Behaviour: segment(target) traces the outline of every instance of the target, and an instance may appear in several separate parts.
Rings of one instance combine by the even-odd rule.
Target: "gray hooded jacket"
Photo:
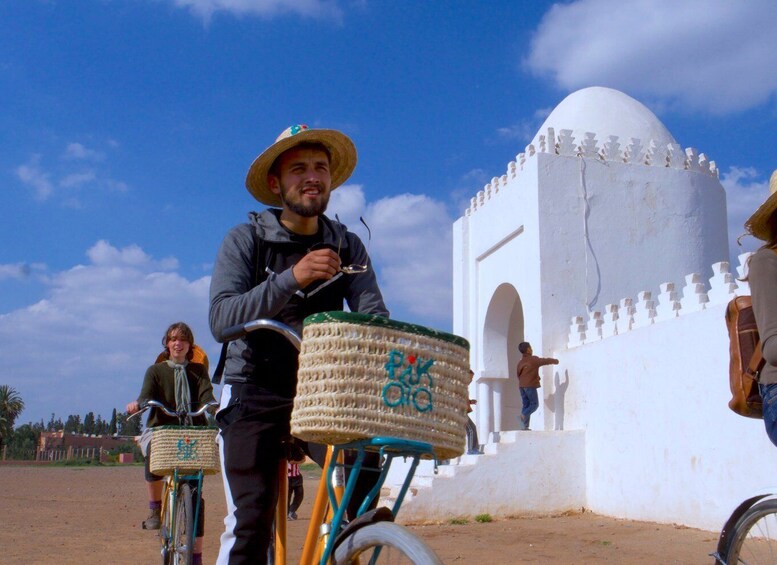
[[[210,329],[217,341],[222,341],[222,333],[226,328],[260,318],[278,320],[301,332],[304,318],[313,313],[330,310],[342,310],[344,300],[352,312],[389,316],[365,248],[360,239],[343,225],[324,216],[319,216],[319,232],[314,236],[301,236],[286,229],[280,222],[280,210],[269,209],[259,213],[249,213],[249,223],[236,226],[225,236],[217,256],[210,285]],[[290,378],[296,383],[297,352],[281,336],[267,332],[253,332],[261,336],[250,335],[230,344],[224,372],[225,382],[251,382],[260,383],[280,379],[285,382]],[[290,268],[312,248],[328,247],[337,250],[339,243],[342,262],[370,265],[365,273],[350,275],[339,273],[329,281],[313,284],[301,290]]]

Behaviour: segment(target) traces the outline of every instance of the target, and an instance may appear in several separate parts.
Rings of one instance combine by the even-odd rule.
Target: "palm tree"
[[[16,418],[20,415],[24,408],[24,402],[16,390],[8,385],[0,385],[0,447],[6,444],[11,435]]]

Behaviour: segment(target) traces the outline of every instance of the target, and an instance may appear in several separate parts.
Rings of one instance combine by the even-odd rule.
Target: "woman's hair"
[[[772,213],[767,221],[767,225],[769,230],[769,238],[762,248],[766,248],[773,249],[777,248],[777,211]]]
[[[186,356],[187,360],[191,360],[194,352],[194,339],[192,330],[185,322],[177,322],[170,325],[166,331],[162,339],[162,343],[164,350],[162,354],[167,359],[169,359],[169,351],[167,346],[170,336],[174,334],[178,334],[191,345]]]

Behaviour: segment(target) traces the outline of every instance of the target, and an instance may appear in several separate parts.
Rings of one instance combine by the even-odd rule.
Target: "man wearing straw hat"
[[[249,222],[233,228],[223,241],[214,266],[210,291],[210,327],[218,341],[226,328],[260,318],[273,318],[301,331],[303,318],[313,313],[342,309],[345,301],[351,311],[388,316],[367,251],[359,238],[339,223],[324,216],[331,192],[345,182],[354,170],[358,156],[351,140],[339,131],[296,125],[285,130],[251,165],[246,180],[247,189],[260,202],[272,208],[259,213],[249,213]],[[217,564],[262,563],[266,558],[277,494],[278,462],[282,455],[282,440],[289,436],[292,403],[296,388],[297,352],[282,336],[271,332],[255,332],[231,344],[226,357],[221,405],[218,415],[223,475],[228,511]]]
[[[749,260],[747,277],[751,291],[753,310],[760,338],[765,365],[759,374],[758,382],[763,401],[763,415],[765,427],[770,440],[777,446],[777,169],[770,178],[770,195],[767,199],[745,223],[746,230],[755,237],[766,242]]]

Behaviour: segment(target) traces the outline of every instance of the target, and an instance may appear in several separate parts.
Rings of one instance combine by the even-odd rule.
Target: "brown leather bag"
[[[762,418],[762,400],[758,387],[758,375],[765,363],[762,355],[759,335],[755,320],[750,296],[740,296],[731,300],[727,307],[725,317],[730,339],[730,367],[729,374],[732,397],[728,404],[730,409],[740,415],[753,418]]]

